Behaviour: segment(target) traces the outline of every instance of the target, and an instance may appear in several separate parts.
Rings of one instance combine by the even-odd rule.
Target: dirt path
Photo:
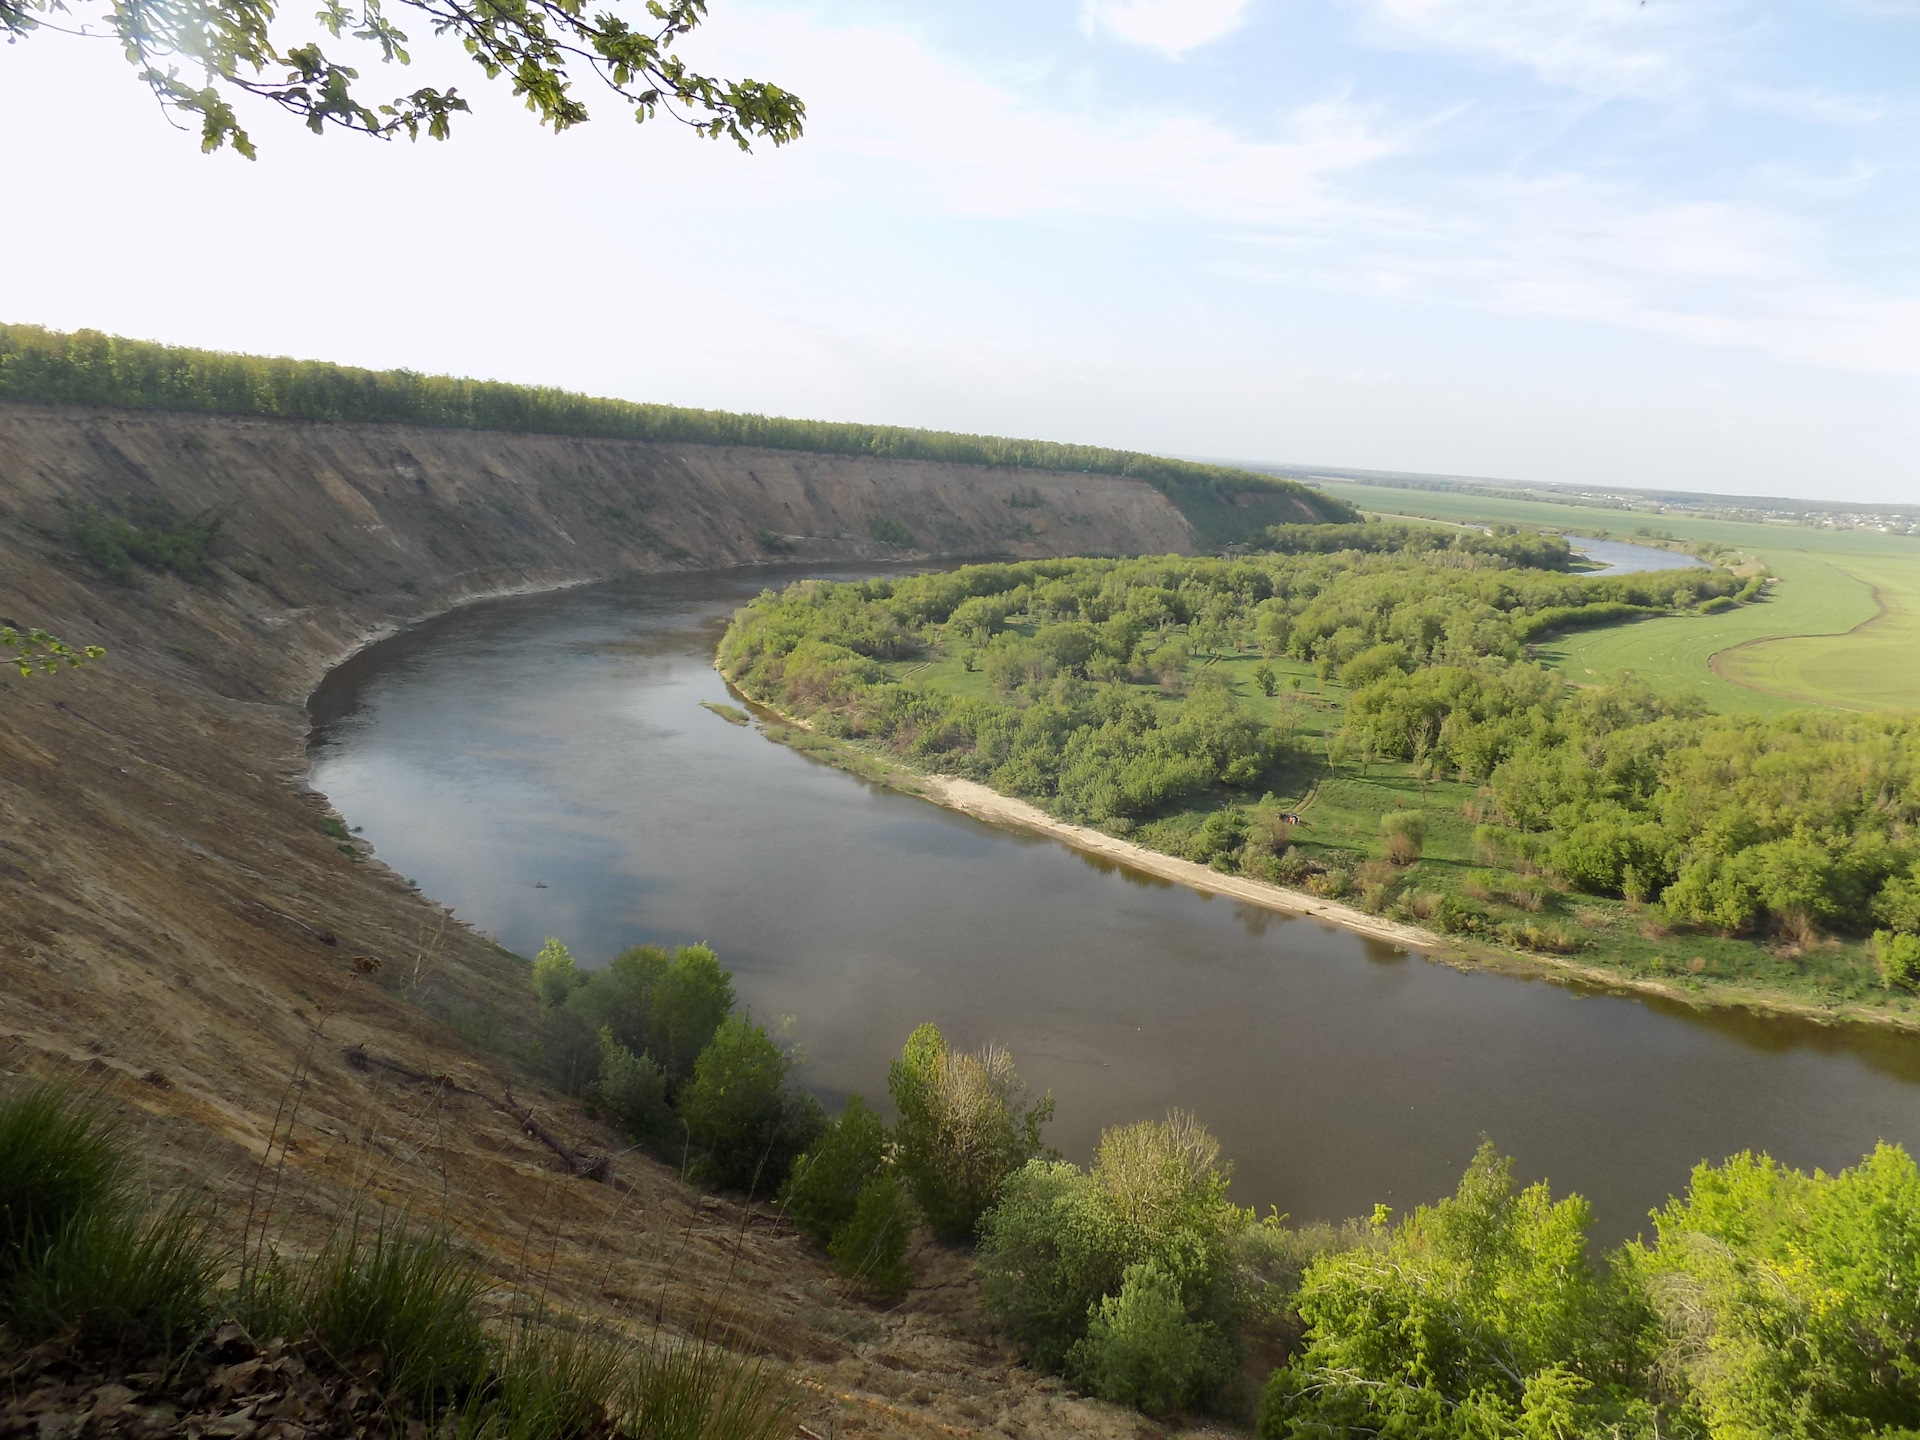
[[[1202,893],[1224,895],[1282,913],[1307,916],[1406,948],[1430,952],[1444,948],[1445,942],[1431,931],[1394,922],[1335,901],[1240,876],[1230,875],[1084,827],[1062,821],[1027,802],[1002,795],[981,784],[956,777],[918,777],[922,793],[939,804],[996,824],[1014,826],[1047,835],[1079,850],[1114,861],[1134,870],[1176,881]]]

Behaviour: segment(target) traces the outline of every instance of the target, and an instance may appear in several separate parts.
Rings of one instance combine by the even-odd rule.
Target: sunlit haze
[[[817,4],[719,0],[687,54],[703,69],[778,81],[808,103],[807,137],[745,156],[665,122],[638,129],[607,103],[592,124],[555,138],[455,53],[428,41],[380,89],[455,81],[477,108],[446,145],[313,136],[279,116],[249,115],[261,159],[199,154],[196,135],[172,129],[110,42],[44,34],[0,51],[9,252],[0,318],[204,346],[546,383],[634,399],[1095,442],[1187,455],[1619,485],[1920,502],[1920,6],[1915,0],[1563,0],[1072,0]]]

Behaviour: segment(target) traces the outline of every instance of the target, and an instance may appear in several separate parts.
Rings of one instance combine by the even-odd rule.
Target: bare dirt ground
[[[0,622],[107,647],[105,661],[57,676],[0,675],[0,1063],[11,1073],[85,1078],[131,1112],[157,1189],[204,1189],[236,1218],[252,1198],[287,1245],[309,1243],[357,1200],[443,1217],[485,1257],[505,1304],[533,1294],[607,1323],[712,1332],[792,1364],[810,1434],[1136,1436],[1158,1432],[1138,1415],[1075,1398],[1023,1367],[983,1329],[965,1256],[925,1246],[917,1286],[901,1306],[878,1309],[832,1276],[817,1251],[767,1209],[703,1196],[653,1160],[616,1154],[609,1184],[569,1174],[557,1153],[529,1134],[505,1094],[578,1151],[614,1151],[616,1138],[523,1073],[532,1010],[523,966],[331,830],[324,800],[304,787],[304,696],[327,667],[371,635],[473,596],[644,569],[705,568],[778,559],[898,557],[869,539],[868,518],[892,517],[948,554],[1192,549],[1187,524],[1156,491],[1128,481],[725,449],[0,405]],[[66,536],[65,505],[149,506],[163,500],[184,514],[231,506],[210,577],[195,583],[142,570],[118,584],[76,556]],[[1046,506],[1007,505],[1014,484]]]

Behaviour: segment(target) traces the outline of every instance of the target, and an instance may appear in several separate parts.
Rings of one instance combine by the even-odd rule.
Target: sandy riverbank
[[[1202,893],[1224,895],[1282,913],[1307,916],[1415,951],[1438,952],[1445,944],[1434,932],[1395,922],[1338,902],[1238,875],[1229,875],[1095,830],[1062,821],[1030,803],[1001,794],[976,782],[949,776],[916,776],[916,788],[935,802],[989,822],[1031,830],[1140,872],[1172,880]]]

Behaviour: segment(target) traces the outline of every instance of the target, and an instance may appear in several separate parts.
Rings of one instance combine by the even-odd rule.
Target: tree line
[[[1243,507],[1261,525],[1285,512],[1331,521],[1357,518],[1350,506],[1299,483],[1238,469],[1103,447],[845,422],[814,421],[599,398],[554,388],[211,351],[128,339],[87,330],[64,334],[29,325],[0,325],[0,399],[319,420],[405,423],[442,427],[718,445],[1112,475],[1144,480],[1198,515],[1206,532],[1222,529],[1215,514]]]

